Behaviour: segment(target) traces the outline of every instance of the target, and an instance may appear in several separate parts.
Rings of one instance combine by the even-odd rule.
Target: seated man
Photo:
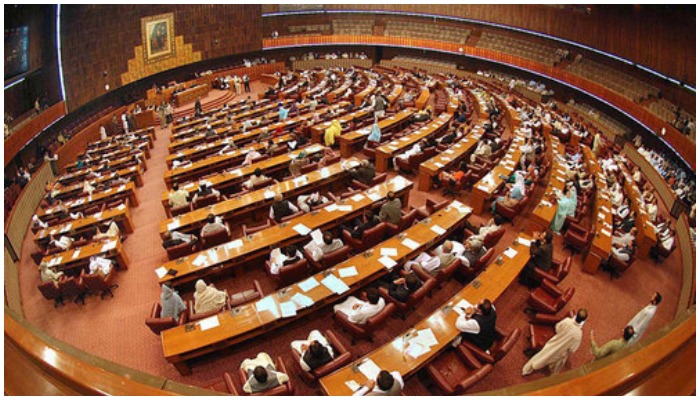
[[[207,285],[202,279],[196,280],[194,298],[194,311],[198,314],[203,314],[215,311],[219,311],[226,305],[227,299],[227,295],[225,291],[216,289],[213,284]]]
[[[404,266],[405,270],[410,271],[413,265],[418,265],[420,269],[421,269],[431,276],[436,276],[441,269],[446,267],[453,262],[464,249],[462,245],[458,243],[462,250],[462,251],[455,251],[455,242],[448,240],[435,249],[433,257],[427,253],[421,253],[418,257],[411,261],[406,262]]]
[[[553,254],[552,242],[553,236],[552,231],[548,230],[545,232],[537,232],[533,234],[533,240],[530,246],[530,259],[527,263],[520,276],[520,283],[524,284],[530,287],[537,286],[535,268],[538,268],[548,273],[552,266]]]
[[[202,228],[200,232],[200,238],[206,235],[214,232],[221,229],[225,229],[230,235],[229,227],[223,223],[220,217],[216,216],[213,214],[209,214],[207,218],[207,222]]]
[[[629,262],[631,258],[634,254],[633,242],[626,242],[628,243],[614,244],[612,246],[611,253],[611,257],[612,257],[625,264]]]
[[[399,278],[393,281],[389,284],[388,291],[389,295],[396,300],[402,303],[406,303],[412,293],[413,293],[421,287],[423,282],[413,273],[409,273],[405,278]]]
[[[310,212],[312,208],[329,202],[328,198],[319,194],[319,192],[315,192],[309,195],[300,195],[297,199],[297,204],[301,210],[306,212]]]
[[[628,243],[635,240],[637,236],[638,231],[636,227],[627,232],[619,231],[612,237],[612,244],[623,244]]]
[[[310,252],[312,257],[314,261],[319,261],[324,255],[332,252],[341,248],[345,245],[340,238],[335,238],[333,234],[329,231],[324,231],[322,235],[323,240],[320,245],[313,240],[306,245],[305,249]]]
[[[487,223],[487,224],[478,229],[478,232],[476,232],[476,228],[470,224],[466,227],[476,233],[467,239],[471,243],[475,243],[479,245],[479,246],[483,246],[483,243],[487,235],[500,229],[500,225],[496,224],[494,219],[492,217]]]
[[[178,183],[173,183],[172,188],[173,190],[169,193],[168,198],[168,202],[171,207],[180,207],[189,204],[189,192],[184,189],[180,189]]]
[[[197,242],[198,238],[192,234],[185,234],[175,231],[166,231],[163,238],[164,240],[162,244],[163,248],[166,249],[170,247],[176,246],[183,243],[193,244]]]
[[[118,226],[115,221],[107,222],[107,229],[103,233],[99,226],[97,227],[96,232],[93,238],[94,241],[99,240],[111,240],[120,238],[120,230]]]
[[[376,289],[371,287],[366,290],[367,301],[361,300],[353,296],[348,297],[348,299],[342,303],[338,304],[334,306],[334,312],[338,313],[339,312],[345,314],[350,322],[360,325],[366,324],[367,320],[382,311],[385,306],[385,300],[381,297]]]
[[[115,263],[113,260],[97,256],[90,257],[89,269],[89,273],[93,274],[97,273],[104,278],[108,276],[111,272]]]
[[[657,242],[655,246],[651,249],[650,254],[652,257],[657,258],[659,253],[662,249],[666,252],[670,252],[673,247],[674,243],[675,237],[673,232],[668,225],[662,225],[657,234]]]
[[[275,251],[280,249],[276,249],[271,252],[269,261],[270,263],[270,274],[277,275],[282,267],[293,264],[301,260],[303,256],[296,246],[290,245],[283,248],[281,252]]]
[[[398,224],[401,218],[401,210],[402,204],[400,199],[396,197],[394,191],[389,191],[387,194],[387,201],[381,206],[379,216],[380,221],[385,222],[385,221],[391,223],[395,225]]]
[[[463,263],[467,266],[471,266],[475,265],[478,260],[486,253],[486,249],[483,245],[476,242],[471,242],[468,240],[464,243],[466,250],[462,253]]]
[[[47,262],[41,262],[40,268],[41,272],[41,279],[43,283],[53,282],[56,283],[64,276],[64,272],[57,272],[54,267],[49,267]]]
[[[35,213],[32,218],[32,226],[36,229],[45,229],[49,227],[49,225],[45,222],[41,221],[37,215]]]
[[[349,231],[352,237],[356,239],[360,239],[365,231],[374,227],[380,223],[379,218],[373,214],[372,209],[366,209],[364,213],[362,218],[356,219],[351,227],[345,227],[344,229]]]
[[[243,187],[247,189],[251,189],[256,185],[262,182],[266,181],[270,179],[269,177],[265,176],[260,168],[257,168],[254,172],[254,173],[247,181],[242,184]]]
[[[75,240],[70,237],[66,236],[62,236],[57,240],[56,241],[55,235],[51,234],[49,237],[50,241],[50,245],[52,245],[62,250],[63,251],[70,249],[72,246],[74,241]]]
[[[254,359],[246,359],[242,362],[241,367],[246,373],[248,378],[242,389],[247,393],[255,393],[271,389],[287,382],[289,378],[287,375],[276,370],[272,359],[268,354],[260,352]]]
[[[398,371],[389,372],[383,369],[377,376],[376,382],[372,380],[367,381],[361,388],[352,395],[355,396],[362,396],[366,395],[373,396],[400,396],[404,385],[401,375]]]
[[[333,350],[324,336],[317,330],[312,330],[306,340],[296,340],[291,343],[291,348],[301,356],[300,365],[303,370],[308,372],[316,369],[326,364],[332,360],[334,356]]]
[[[198,198],[202,198],[213,194],[218,199],[220,196],[220,192],[212,187],[212,185],[209,181],[203,180],[199,182],[199,188],[195,193],[193,197],[193,202],[196,202]]]
[[[496,311],[489,299],[483,299],[477,306],[464,309],[464,313],[458,317],[455,323],[456,328],[462,332],[462,339],[470,342],[487,352],[492,345],[496,337]]]
[[[192,162],[188,160],[185,160],[184,157],[179,157],[175,159],[174,159],[172,163],[172,168],[175,169],[192,165]]]
[[[359,166],[355,169],[350,171],[350,173],[353,178],[366,185],[371,185],[376,174],[375,167],[370,164],[368,160],[362,160]]]
[[[298,212],[299,210],[296,206],[289,201],[284,199],[281,193],[276,193],[274,197],[274,202],[270,208],[269,217],[279,223],[283,218]]]
[[[161,301],[161,309],[160,318],[167,318],[172,317],[177,321],[179,318],[181,313],[187,308],[177,291],[173,290],[171,281],[162,284]]]

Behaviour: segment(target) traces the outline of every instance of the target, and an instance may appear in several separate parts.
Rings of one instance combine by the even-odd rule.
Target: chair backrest
[[[301,258],[300,260],[292,264],[281,267],[277,276],[276,279],[281,286],[300,281],[307,276],[308,268],[308,262],[305,258]]]
[[[381,174],[376,174],[374,178],[373,177],[372,185],[369,186],[372,186],[377,185],[386,181],[387,174],[385,173],[379,173]]]
[[[259,299],[265,296],[260,284],[257,280],[253,280],[253,288],[248,290],[233,294],[230,297],[230,305],[232,308],[251,301]]]
[[[245,225],[244,224],[242,229],[244,236],[246,236],[260,231],[271,227],[271,223],[269,219],[262,224],[257,226],[249,227]]]
[[[167,247],[166,250],[169,260],[172,260],[192,254],[192,244],[186,243],[184,242],[174,246]]]
[[[79,281],[79,278],[73,277],[68,277],[59,282],[59,286],[62,295],[66,297],[70,297],[78,295],[82,293],[82,285]]]
[[[156,335],[160,335],[161,331],[177,326],[179,324],[173,317],[163,318],[160,317],[161,307],[160,303],[154,303],[151,310],[149,317],[146,318],[145,323],[149,329],[151,329]]]
[[[61,291],[57,284],[53,282],[48,282],[38,285],[39,290],[46,299],[51,300],[55,299],[61,296]]]
[[[373,331],[394,313],[396,306],[392,303],[388,303],[380,312],[367,320],[365,325],[365,329],[368,333]]]
[[[215,230],[217,231],[204,234],[202,237],[203,248],[209,248],[229,241],[230,237],[228,231],[223,228]]]
[[[208,206],[214,204],[218,201],[218,197],[214,194],[213,193],[202,197],[198,197],[194,204],[194,208],[196,209]]]
[[[371,247],[377,244],[382,240],[387,227],[386,223],[382,222],[374,227],[364,231],[362,238],[362,243],[365,248]]]
[[[503,236],[505,233],[505,228],[501,227],[500,228],[487,234],[484,239],[484,246],[488,248],[491,248],[495,246]]]
[[[306,165],[301,166],[300,172],[303,174],[306,174],[310,172],[315,171],[318,167],[318,163],[310,163]]]
[[[85,274],[83,270],[81,278],[88,291],[92,294],[99,294],[110,287],[105,281],[100,275],[96,273],[92,274]]]
[[[505,336],[501,331],[501,336],[496,344],[496,348],[492,349],[491,354],[493,354],[495,361],[499,361],[514,347],[518,340],[521,334],[521,331],[518,327]]]
[[[189,202],[188,204],[177,207],[172,207],[170,208],[170,212],[173,217],[184,214],[191,211],[191,205]]]
[[[474,267],[477,273],[483,269],[484,268],[485,268],[489,261],[493,256],[495,252],[495,248],[491,248],[476,262]]]
[[[345,245],[340,248],[336,250],[329,253],[323,255],[321,261],[322,267],[325,269],[335,265],[348,259],[350,251],[350,247],[347,245]]]
[[[253,190],[261,189],[259,188],[265,187],[271,184],[273,179],[269,178],[257,182],[250,188],[251,192]]]
[[[416,304],[424,298],[437,284],[437,279],[431,278],[421,284],[423,285],[414,292],[410,295],[407,301],[407,305],[412,305]]]

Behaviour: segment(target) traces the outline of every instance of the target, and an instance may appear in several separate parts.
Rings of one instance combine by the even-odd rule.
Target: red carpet
[[[306,337],[312,329],[324,329],[334,326],[329,307],[310,320],[303,320],[287,325],[284,329],[221,352],[214,357],[200,358],[193,366],[193,374],[184,378],[164,359],[159,338],[145,326],[144,321],[153,302],[159,301],[160,291],[154,269],[167,260],[158,233],[158,225],[166,217],[159,197],[165,189],[163,178],[169,131],[156,128],[158,136],[144,176],[144,186],[136,190],[140,205],[132,209],[135,231],[123,244],[130,262],[129,270],[120,272],[116,280],[120,286],[112,299],[87,298],[85,305],[68,304],[57,309],[38,292],[39,275],[28,254],[36,248],[29,233],[25,239],[20,277],[23,306],[28,321],[57,338],[89,353],[132,368],[191,385],[221,389],[222,372],[236,370],[243,359],[265,350],[274,357],[281,354],[293,372],[289,344],[292,340]],[[568,309],[587,307],[590,316],[584,327],[584,341],[571,360],[571,366],[575,368],[594,360],[589,350],[590,330],[595,330],[598,343],[619,337],[625,323],[640,309],[647,304],[653,291],[660,291],[665,297],[647,334],[673,320],[681,286],[680,252],[676,251],[663,264],[657,265],[647,260],[640,260],[619,279],[612,281],[602,272],[592,275],[581,272],[581,255],[575,256],[572,270],[561,286],[565,288],[576,285],[576,293]],[[362,341],[350,349],[357,358],[387,342],[430,313],[460,289],[462,283],[452,280],[421,305],[407,320],[393,319],[376,337],[374,343]],[[522,352],[526,344],[525,337],[489,376],[471,389],[469,393],[491,390],[540,378],[540,373],[524,378],[519,374],[526,359]],[[522,311],[528,295],[527,289],[514,282],[495,304],[498,311],[498,325],[508,329],[527,327],[527,317]],[[266,291],[271,291],[273,286],[259,265],[234,275],[216,280],[217,287],[232,292],[247,286],[251,279],[258,279]],[[404,392],[408,395],[439,394],[419,374],[407,380]],[[497,247],[496,254],[500,254],[515,237],[524,224],[520,217],[514,226],[507,225],[508,231]],[[297,395],[320,395],[317,389],[296,378]],[[427,195],[414,189],[411,193],[411,204],[422,206]],[[561,237],[555,237],[555,259],[562,259],[569,254],[561,248]],[[349,346],[349,336],[336,328],[341,341]],[[222,93],[215,91],[202,100],[204,105]],[[470,218],[474,224],[488,218],[487,214]],[[263,91],[266,86],[254,81],[253,91]],[[543,188],[538,188],[534,199],[541,198]],[[432,191],[428,197],[440,198],[438,191]],[[191,293],[182,293],[184,300],[191,298]]]

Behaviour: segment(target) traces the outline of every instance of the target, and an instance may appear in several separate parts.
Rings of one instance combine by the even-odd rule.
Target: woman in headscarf
[[[326,129],[325,133],[324,138],[325,145],[330,147],[336,143],[335,138],[341,135],[342,128],[340,122],[336,119],[334,119],[330,127]]]
[[[381,132],[379,127],[377,123],[375,122],[372,126],[371,132],[368,137],[368,141],[379,142],[381,141]]]
[[[187,307],[177,292],[169,286],[171,283],[165,283],[162,285],[161,300],[161,311],[160,318],[166,318],[171,317],[178,321],[180,315]]]
[[[559,234],[562,228],[567,216],[574,217],[577,204],[577,200],[575,188],[573,186],[567,185],[562,196],[559,197],[557,203],[557,211],[551,225],[552,230],[555,234]]]
[[[225,291],[217,290],[212,283],[207,286],[203,280],[199,279],[195,284],[194,303],[194,310],[196,314],[201,314],[220,310],[226,303],[226,298],[227,296]]]

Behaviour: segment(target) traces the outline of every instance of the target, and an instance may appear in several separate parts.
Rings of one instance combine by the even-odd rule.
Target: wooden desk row
[[[624,192],[630,200],[630,209],[636,213],[635,225],[639,231],[636,238],[636,242],[638,249],[638,256],[644,257],[648,256],[651,248],[655,246],[657,242],[657,238],[654,224],[646,210],[641,192],[633,180],[629,172],[624,163],[618,161],[618,165],[624,178],[623,183]]]
[[[462,225],[470,214],[469,209],[456,202],[398,235],[379,244],[370,250],[313,276],[319,283],[331,275],[344,282],[350,289],[338,295],[322,284],[305,291],[296,284],[282,289],[266,297],[259,302],[246,304],[233,310],[220,313],[216,316],[218,326],[202,331],[201,322],[173,328],[162,332],[161,336],[164,354],[167,360],[173,364],[181,374],[186,375],[191,373],[186,361],[267,333],[313,313],[322,308],[338,301],[389,272],[379,261],[381,257],[381,248],[395,248],[398,256],[388,257],[397,263],[395,268],[441,241],[453,231]],[[297,316],[282,318],[279,311],[282,304],[296,299],[302,295],[307,296],[313,304],[305,308],[298,307]],[[354,266],[358,275],[343,278],[339,278],[340,270]],[[405,239],[411,239],[414,243],[412,248],[405,245]],[[269,305],[268,309],[258,309],[258,305],[262,308],[265,304]]]
[[[355,166],[359,163],[355,158],[341,162],[336,163],[293,179],[289,179],[276,184],[223,201],[206,208],[201,208],[161,222],[160,227],[161,238],[168,230],[176,230],[187,233],[192,233],[199,230],[204,224],[208,215],[213,214],[227,220],[235,218],[239,221],[245,220],[247,216],[261,209],[265,209],[265,216],[268,207],[274,202],[274,194],[278,193],[287,199],[300,194],[312,191],[318,191],[339,181],[343,181],[350,176],[345,167]]]
[[[354,119],[361,120],[370,115],[371,109],[370,107],[364,107],[366,108],[358,109],[351,113],[349,113],[334,119],[337,119],[341,125],[345,125]],[[324,138],[325,130],[332,125],[332,120],[317,124],[311,127],[311,142],[316,143],[324,143]]]
[[[68,212],[75,212],[80,211],[94,204],[128,198],[130,206],[137,206],[138,202],[135,191],[135,185],[133,181],[115,188],[110,188],[104,191],[93,193],[92,197],[83,198],[73,201],[62,203],[65,209],[61,209],[57,206],[50,207],[37,213],[38,217],[43,220],[44,218],[51,217],[57,214],[64,214]]]
[[[99,256],[116,260],[119,269],[128,269],[128,259],[124,251],[120,240],[111,240],[109,241],[97,241],[78,248],[74,248],[49,256],[43,258],[41,263],[46,262],[51,267],[55,267],[57,271],[62,271],[68,275],[76,276],[80,276],[80,270],[87,267],[92,256]]]
[[[155,127],[147,127],[149,128],[139,129],[134,131],[127,134],[127,133],[118,134],[110,136],[103,140],[98,140],[87,144],[87,150],[93,150],[102,148],[110,145],[115,140],[122,142],[125,140],[132,140],[128,138],[132,136],[141,137],[148,137],[149,143],[150,148],[154,147],[152,142],[156,139]]]
[[[361,372],[360,365],[370,360],[383,370],[399,372],[404,380],[417,372],[449,346],[461,332],[454,326],[459,315],[453,308],[463,300],[475,305],[486,297],[494,303],[518,275],[529,259],[529,238],[521,235],[508,249],[514,251],[513,257],[508,257],[505,253],[487,267],[481,274],[446,303],[424,319],[413,326],[404,333],[358,360],[320,379],[319,383],[326,394],[333,396],[347,396],[353,393],[347,383],[351,381],[361,385],[377,377],[367,377]],[[415,336],[417,332],[426,329],[431,331],[438,343],[430,347],[427,352],[415,358],[408,354],[409,340]]]
[[[83,182],[88,181],[94,188],[97,184],[101,186],[106,185],[113,187],[122,184],[116,181],[117,178],[122,178],[132,180],[138,188],[143,185],[142,176],[142,169],[136,166],[132,166],[112,173],[102,173],[99,177],[92,179],[88,179],[87,176],[83,177]],[[87,196],[88,194],[83,192],[83,183],[78,183],[68,186],[60,185],[51,192],[54,199],[64,200]]]
[[[295,158],[303,151],[309,156],[321,152],[325,147],[316,144],[305,148],[271,158],[229,171],[222,172],[212,177],[205,179],[211,183],[214,189],[220,190],[241,184],[251,176],[259,168],[267,175],[287,168],[293,159]],[[179,187],[188,191],[191,195],[198,190],[198,185],[194,183],[190,183]],[[162,197],[162,203],[167,210],[168,207],[168,198],[169,192],[163,192]]]
[[[104,171],[102,166],[97,166],[89,168],[85,168],[71,173],[63,174],[54,181],[65,187],[74,185],[95,176],[95,174],[101,175],[120,168],[119,171],[124,171],[132,167],[122,167],[125,165],[133,161],[133,155],[114,161],[107,165],[107,169]],[[141,161],[139,170],[146,170],[145,161],[143,157],[143,153],[140,153],[140,157]],[[139,186],[142,184],[139,176]]]
[[[608,194],[608,189],[602,169],[599,164],[596,157],[590,148],[582,146],[585,161],[588,167],[588,171],[595,183],[596,187],[596,195],[593,212],[593,216],[595,228],[595,233],[590,250],[584,260],[583,271],[590,273],[595,273],[601,262],[609,257],[611,252],[613,227],[612,212],[612,204]]]
[[[387,144],[381,146],[376,149],[376,168],[377,172],[386,172],[388,168],[389,159],[404,152],[416,143],[424,139],[438,134],[446,130],[454,114],[447,113],[443,113],[429,124],[397,140],[393,140]]]
[[[194,101],[198,98],[207,95],[211,89],[208,84],[201,84],[191,88],[187,89],[181,92],[173,94],[173,97],[177,106],[181,107],[186,104]]]
[[[548,184],[542,199],[529,218],[531,225],[530,231],[549,229],[558,208],[557,201],[552,201],[556,196],[557,191],[560,193],[564,191],[566,180],[566,172],[568,168],[565,158],[564,147],[557,136],[549,134],[545,132],[545,137],[547,145],[547,152],[548,156],[552,161],[550,174]]]
[[[376,205],[385,198],[389,191],[395,192],[397,196],[403,197],[403,204],[408,204],[408,193],[414,185],[400,175],[383,184],[377,185],[349,199],[340,201],[340,204],[331,203],[331,212],[328,207],[301,216],[293,219],[284,224],[280,224],[240,239],[166,263],[161,267],[166,271],[172,270],[176,271],[176,275],[165,275],[159,278],[159,283],[170,282],[177,285],[192,281],[222,270],[268,254],[275,247],[281,247],[308,239],[306,235],[301,235],[294,227],[300,224],[305,226],[311,230],[318,229],[324,230],[360,216],[365,209]],[[352,210],[340,210],[337,206],[350,206]]]
[[[74,237],[94,228],[99,224],[103,224],[112,221],[117,222],[124,226],[125,233],[132,233],[134,228],[130,212],[130,208],[123,204],[115,208],[108,209],[86,217],[71,221],[38,231],[34,236],[34,242],[41,247],[45,247],[48,243],[49,237],[51,234],[60,236],[65,235],[75,238]]]
[[[174,133],[200,125],[205,124],[207,120],[211,120],[215,121],[221,118],[225,118],[226,115],[242,112],[246,104],[246,99],[241,99],[237,101],[228,103],[229,107],[226,111],[222,107],[213,109],[203,112],[202,117],[191,118],[181,122],[176,122],[173,124],[172,131]],[[271,101],[268,99],[263,99],[254,103],[253,107],[265,105]]]
[[[371,125],[364,128],[341,135],[337,139],[340,144],[341,154],[342,158],[347,158],[351,156],[363,145],[371,131]],[[384,132],[391,129],[400,129],[408,124],[410,118],[416,110],[412,108],[407,108],[391,116],[385,118],[377,123],[381,131]]]

